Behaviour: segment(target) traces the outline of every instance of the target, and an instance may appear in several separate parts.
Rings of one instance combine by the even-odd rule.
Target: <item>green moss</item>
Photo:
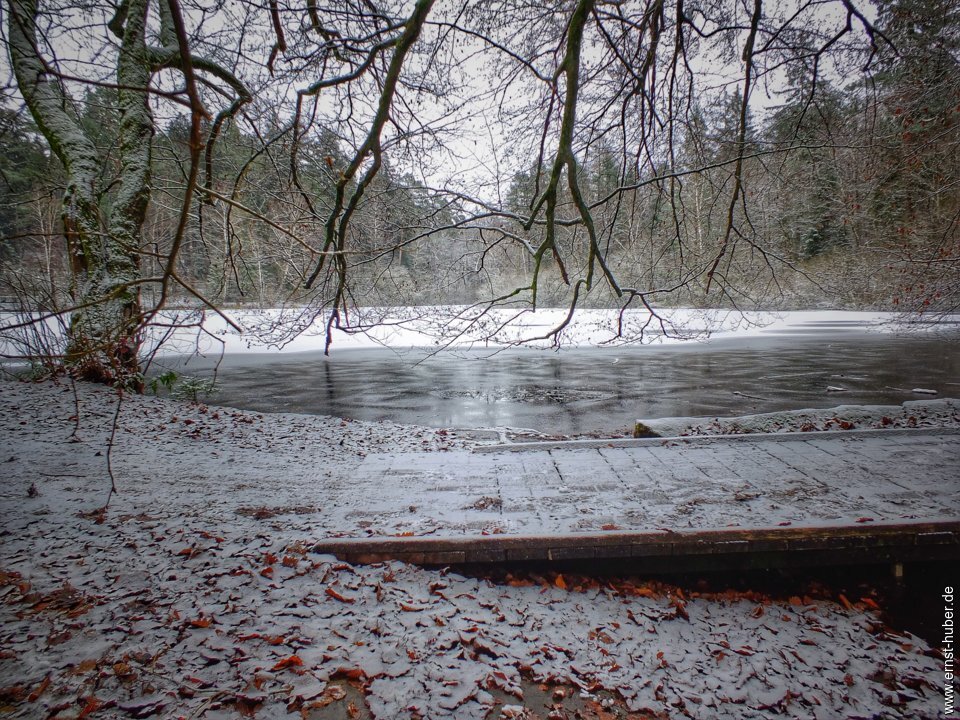
[[[637,421],[634,428],[633,435],[634,438],[652,438],[661,437],[659,434],[641,421]]]

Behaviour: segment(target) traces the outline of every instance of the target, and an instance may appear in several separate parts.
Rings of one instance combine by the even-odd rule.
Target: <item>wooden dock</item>
[[[330,497],[348,522],[337,522],[338,531],[317,542],[314,550],[357,563],[394,559],[430,565],[615,560],[649,572],[741,568],[960,560],[960,436],[954,431],[831,433],[558,444],[433,455],[370,456],[357,467],[351,481]]]

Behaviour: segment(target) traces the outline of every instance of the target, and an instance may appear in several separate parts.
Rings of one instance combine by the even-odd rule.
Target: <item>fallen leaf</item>
[[[77,720],[80,720],[89,716],[94,713],[104,705],[103,701],[100,700],[92,695],[87,698],[84,706],[77,716]]]
[[[44,693],[51,682],[51,678],[48,674],[37,688],[27,697],[27,702],[36,702],[39,697]]]
[[[295,654],[294,654],[276,663],[271,669],[272,671],[276,671],[293,667],[298,667],[303,666],[303,662],[301,658]]]
[[[861,597],[860,600],[863,604],[870,608],[874,610],[881,610],[880,606],[872,599],[868,597]]]
[[[328,587],[325,591],[326,595],[341,602],[351,604],[355,602],[355,599],[343,595],[332,588]]]

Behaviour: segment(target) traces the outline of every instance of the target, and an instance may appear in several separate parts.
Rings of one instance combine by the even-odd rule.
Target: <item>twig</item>
[[[733,394],[742,397],[750,399],[765,400],[770,400],[767,398],[750,395],[737,391],[733,391]]]
[[[69,380],[73,394],[75,409],[74,422],[74,429],[68,438],[68,442],[73,443],[82,442],[78,434],[80,427],[80,403],[75,380],[72,376],[69,376]]]
[[[107,471],[110,479],[110,491],[103,510],[107,509],[114,494],[119,494],[116,485],[115,477],[112,465],[112,458],[113,450],[123,398],[123,389],[118,389],[117,403],[112,422],[111,431],[106,454]]]
[[[217,700],[226,695],[230,694],[230,691],[222,689],[212,689],[213,694],[188,716],[188,720],[201,717],[212,705]]]

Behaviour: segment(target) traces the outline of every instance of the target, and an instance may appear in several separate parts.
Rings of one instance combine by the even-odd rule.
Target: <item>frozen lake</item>
[[[388,420],[439,427],[512,427],[564,434],[629,432],[636,418],[737,415],[788,409],[825,408],[843,404],[895,404],[928,396],[911,393],[912,388],[936,389],[939,397],[960,397],[960,343],[957,336],[918,334],[903,336],[868,332],[863,325],[850,321],[822,321],[756,337],[732,337],[704,343],[612,348],[570,348],[559,352],[528,349],[494,351],[456,350],[432,355],[423,350],[345,349],[325,358],[321,352],[227,355],[219,368],[215,403],[260,411],[325,414],[364,420]],[[181,371],[189,374],[207,375],[210,363],[193,359]]]

